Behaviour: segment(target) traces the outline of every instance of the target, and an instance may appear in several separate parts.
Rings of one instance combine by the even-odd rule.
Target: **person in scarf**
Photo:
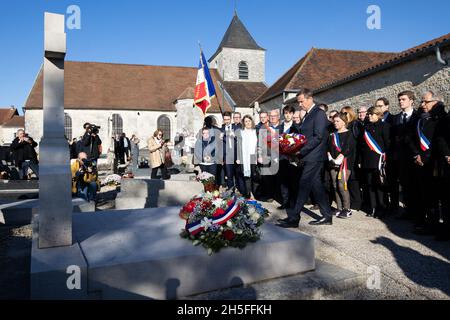
[[[387,123],[382,121],[383,117],[383,110],[379,107],[372,107],[368,109],[368,115],[369,121],[364,129],[361,146],[361,163],[362,175],[368,190],[369,196],[369,211],[366,215],[382,219],[386,214],[385,193],[384,186],[386,178],[385,173],[386,152],[390,145],[390,129]]]
[[[347,129],[348,121],[346,115],[342,113],[338,113],[333,117],[333,121],[336,131],[330,134],[328,145],[328,156],[331,179],[335,193],[335,197],[338,211],[335,217],[344,218],[348,218],[352,216],[352,212],[350,208],[350,196],[347,184],[352,171],[356,150],[356,141],[352,133]]]
[[[214,133],[213,129],[206,128],[205,126],[202,130],[202,137],[197,140],[194,153],[195,159],[195,164],[199,164],[202,172],[207,172],[215,176],[217,175],[216,149],[216,137],[211,133]]]
[[[414,181],[416,181],[416,186],[413,190],[412,198],[413,202],[412,207],[414,211],[415,232],[418,234],[427,235],[434,234],[437,230],[439,219],[439,172],[438,167],[439,151],[436,132],[439,125],[446,115],[444,104],[436,98],[433,92],[429,91],[422,95],[420,116],[414,124],[414,129],[409,140],[409,144],[414,160]]]
[[[237,130],[238,135],[239,133],[238,140],[240,143],[238,158],[238,162],[242,167],[242,171],[243,171],[246,189],[246,197],[249,198],[254,197],[255,190],[254,179],[256,169],[257,159],[257,147],[258,141],[256,133],[255,124],[252,117],[248,115],[245,115],[242,122],[243,126],[243,130]]]

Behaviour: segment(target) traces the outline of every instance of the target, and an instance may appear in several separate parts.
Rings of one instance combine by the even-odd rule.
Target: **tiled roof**
[[[259,97],[255,100],[261,103],[281,94],[284,91],[295,91],[301,88],[317,88],[336,79],[341,78],[376,62],[384,61],[388,58],[393,57],[396,53],[357,51],[345,50],[323,49],[313,48]]]
[[[8,107],[4,108],[0,108],[0,125],[2,125],[8,121],[16,115],[18,115],[18,112],[16,108],[12,107]]]
[[[260,82],[254,82],[232,81],[224,82],[225,89],[230,95],[233,99],[237,106],[238,107],[249,107],[253,101],[267,89],[266,83]]]
[[[379,71],[385,69],[403,62],[420,55],[428,53],[435,50],[436,46],[448,46],[450,43],[450,33],[422,44],[406,50],[396,54],[381,61],[375,62],[370,65],[358,70],[353,73],[327,83],[315,88],[317,92],[323,91],[342,84]]]
[[[3,124],[2,126],[4,127],[15,128],[24,128],[25,122],[24,116],[20,116],[16,115],[14,116]]]
[[[65,66],[65,87],[64,104],[66,109],[98,109],[131,110],[176,111],[174,103],[187,88],[196,86],[197,68],[187,67],[156,66],[87,62],[76,62],[66,61]],[[25,109],[42,109],[43,95],[42,71],[41,69],[25,105]],[[215,69],[211,69],[211,74],[216,87],[219,88],[217,82],[221,80],[219,74]],[[219,112],[217,101],[213,98],[213,105],[209,112]],[[220,90],[216,90],[220,102],[222,97]],[[224,111],[232,109],[226,103]]]

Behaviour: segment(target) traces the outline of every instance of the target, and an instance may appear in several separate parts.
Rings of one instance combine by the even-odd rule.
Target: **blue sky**
[[[233,16],[234,0],[81,0],[0,0],[0,106],[23,106],[42,62],[43,44],[43,11],[65,13],[68,6],[75,4],[81,8],[81,30],[67,30],[68,48],[67,60],[112,62],[155,65],[198,66],[198,46],[197,41],[201,41],[206,55],[210,57],[217,48]],[[277,79],[312,47],[378,51],[401,51],[450,32],[450,0],[370,0],[348,0],[344,1],[322,0],[309,1],[291,0],[237,0],[237,13],[259,45],[267,49],[266,68],[266,82],[270,85]],[[381,12],[381,30],[369,30],[366,25],[368,5],[379,5]]]

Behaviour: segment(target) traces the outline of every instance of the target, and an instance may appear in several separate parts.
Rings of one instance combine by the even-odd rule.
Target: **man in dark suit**
[[[332,225],[332,213],[323,183],[321,179],[321,174],[326,158],[326,154],[328,134],[328,127],[329,123],[325,112],[315,105],[312,93],[309,89],[302,89],[297,95],[297,100],[301,109],[305,110],[306,114],[300,126],[300,133],[306,136],[307,141],[306,145],[302,148],[299,154],[300,160],[301,172],[299,182],[299,190],[295,206],[292,210],[287,210],[288,218],[281,220],[280,226],[286,228],[291,228],[298,227],[301,211],[311,192],[318,205],[323,218],[319,220],[311,222],[312,225]]]
[[[383,113],[383,117],[382,121],[387,123],[391,125],[393,123],[394,117],[390,112],[389,110],[390,104],[389,100],[386,98],[382,97],[377,100],[375,106],[379,107],[382,109]]]
[[[223,147],[223,158],[226,180],[227,189],[231,190],[237,188],[241,194],[246,194],[245,182],[241,166],[237,164],[237,145],[236,130],[241,130],[235,123],[231,123],[231,112],[224,112],[223,117],[223,121],[224,123],[221,130],[222,131]]]
[[[391,125],[391,146],[388,151],[387,156],[387,178],[390,196],[390,210],[394,213],[398,212],[399,206],[399,186],[402,186],[403,202],[405,205],[405,212],[398,217],[404,219],[410,218],[411,202],[411,192],[414,187],[414,182],[412,174],[414,167],[413,156],[406,138],[414,134],[415,125],[419,116],[414,107],[415,96],[413,92],[409,91],[405,91],[398,94],[399,105],[402,111],[398,114],[394,116]]]
[[[290,200],[294,200],[291,193],[295,189],[292,182],[292,178],[295,174],[295,168],[290,162],[288,156],[284,155],[280,155],[279,170],[277,176],[277,185],[279,186],[281,198],[281,206],[278,207],[278,209],[286,209],[291,207]],[[283,109],[284,120],[279,127],[279,134],[289,134],[298,133],[298,129],[296,127],[293,122],[293,117],[296,109],[292,106],[285,106]]]

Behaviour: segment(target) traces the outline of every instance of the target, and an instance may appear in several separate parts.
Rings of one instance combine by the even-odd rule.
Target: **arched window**
[[[112,117],[112,135],[114,136],[117,134],[122,134],[123,132],[123,122],[122,117],[118,114],[113,114]]]
[[[72,120],[70,116],[66,113],[65,112],[64,125],[64,133],[67,139],[68,140],[72,140]]]
[[[170,119],[165,115],[163,115],[159,117],[157,121],[157,125],[158,129],[162,130],[162,131],[164,135],[164,139],[170,139],[171,137],[171,128]]]
[[[248,65],[245,61],[241,61],[239,64],[239,79],[242,80],[248,80],[249,78],[249,74]]]

